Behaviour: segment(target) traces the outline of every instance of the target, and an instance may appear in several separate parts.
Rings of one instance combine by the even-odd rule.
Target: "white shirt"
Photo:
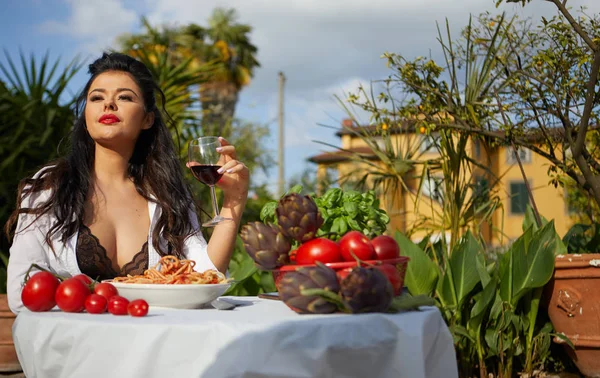
[[[7,294],[9,307],[15,314],[24,309],[21,299],[21,291],[26,272],[32,264],[36,264],[61,276],[72,276],[81,273],[76,257],[77,231],[69,238],[65,244],[60,241],[60,232],[54,234],[51,239],[56,255],[52,251],[45,238],[48,231],[56,221],[55,215],[47,213],[35,220],[36,215],[28,214],[20,214],[11,248],[7,272]],[[187,259],[194,260],[196,264],[194,269],[201,272],[210,269],[218,270],[208,256],[206,240],[202,236],[195,212],[190,211],[190,217],[193,227],[196,232],[185,240],[183,253]],[[152,244],[152,233],[161,214],[161,208],[155,203],[148,200],[148,208],[150,216],[150,227],[148,231],[148,266],[152,267],[158,263],[161,257]],[[22,203],[22,207],[35,207],[47,200],[51,192],[50,189],[30,194]],[[161,236],[160,245],[166,250],[166,242]],[[38,271],[33,268],[32,273]]]

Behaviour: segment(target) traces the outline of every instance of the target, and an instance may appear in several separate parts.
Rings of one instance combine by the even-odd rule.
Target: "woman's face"
[[[85,118],[88,131],[93,140],[99,144],[111,148],[133,148],[141,130],[150,128],[154,120],[154,113],[146,113],[141,91],[129,73],[118,71],[109,71],[99,75],[92,83],[88,91],[85,112]]]

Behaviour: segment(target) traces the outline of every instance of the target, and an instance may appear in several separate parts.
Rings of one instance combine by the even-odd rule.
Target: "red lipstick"
[[[115,123],[120,122],[120,120],[116,115],[112,114],[104,114],[99,118],[99,122],[105,124],[111,124]]]

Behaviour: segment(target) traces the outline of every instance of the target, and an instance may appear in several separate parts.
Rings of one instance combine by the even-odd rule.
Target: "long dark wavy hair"
[[[145,111],[154,113],[154,123],[150,128],[141,131],[129,162],[128,173],[135,185],[137,192],[149,201],[155,201],[162,210],[152,234],[152,245],[161,255],[172,254],[183,258],[183,244],[186,238],[194,232],[188,212],[194,208],[191,193],[183,177],[183,173],[174,146],[173,140],[157,105],[156,94],[160,95],[163,105],[165,101],[164,94],[153,79],[151,73],[144,64],[127,55],[118,53],[104,53],[101,57],[89,65],[90,78],[76,103],[76,120],[70,136],[70,151],[66,156],[48,164],[41,174],[23,179],[19,184],[16,209],[11,215],[5,227],[6,233],[10,236],[20,214],[36,214],[36,219],[45,214],[51,213],[58,220],[51,227],[44,238],[54,252],[51,237],[58,232],[64,244],[77,230],[84,217],[84,205],[93,184],[91,173],[93,169],[95,152],[95,143],[87,131],[84,111],[89,88],[96,77],[105,72],[118,71],[129,73],[141,89],[144,102]],[[50,189],[50,199],[32,208],[22,207],[23,200],[33,193]],[[161,234],[167,242],[167,251],[163,250],[159,242]],[[162,111],[167,114],[163,106]]]

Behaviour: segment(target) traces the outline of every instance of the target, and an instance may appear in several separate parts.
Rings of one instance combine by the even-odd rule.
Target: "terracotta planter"
[[[19,363],[13,342],[12,333],[12,326],[16,317],[10,310],[7,301],[7,296],[4,294],[0,294],[0,373],[18,372],[23,371]]]
[[[588,377],[600,377],[600,254],[560,255],[556,257],[554,275],[545,288],[545,303],[548,307],[548,314],[557,332],[565,334],[572,342],[575,347],[575,352],[568,345],[564,346],[581,373]],[[554,342],[562,342],[557,337]]]

